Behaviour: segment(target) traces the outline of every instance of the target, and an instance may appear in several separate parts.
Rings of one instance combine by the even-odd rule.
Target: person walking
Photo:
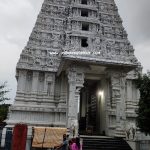
[[[75,141],[71,146],[71,150],[81,150],[82,149],[80,144],[80,140],[77,136]]]

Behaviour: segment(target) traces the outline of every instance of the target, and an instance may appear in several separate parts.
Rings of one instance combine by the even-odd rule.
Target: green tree
[[[145,133],[146,135],[149,134],[150,134],[150,76],[147,74],[145,74],[142,76],[139,75],[139,76],[136,83],[137,84],[137,88],[138,88],[140,92],[140,96],[139,105],[137,112],[137,125],[140,129],[140,131]]]
[[[7,115],[10,104],[3,104],[1,105],[0,106],[0,123],[4,121],[7,117]]]
[[[10,91],[6,89],[7,86],[7,82],[5,82],[1,85],[0,86],[0,102],[4,102],[5,101],[10,99],[6,97],[6,94]]]

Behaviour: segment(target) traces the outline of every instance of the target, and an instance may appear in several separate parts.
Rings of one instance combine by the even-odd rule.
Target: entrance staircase
[[[83,150],[132,150],[126,141],[122,139],[118,138],[113,138],[102,136],[81,136],[81,137],[83,140]]]

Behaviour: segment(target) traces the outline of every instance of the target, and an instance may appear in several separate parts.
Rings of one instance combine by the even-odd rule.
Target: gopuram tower
[[[136,80],[139,63],[134,54],[134,50],[127,37],[127,34],[122,24],[122,21],[118,13],[118,10],[114,0],[44,0],[42,7],[27,44],[21,54],[16,69],[17,89],[15,101],[11,107],[7,124],[12,126],[17,123],[25,123],[29,126],[46,126],[67,127],[70,129],[74,126],[79,133],[86,133],[86,128],[91,127],[95,134],[104,134],[108,136],[125,137],[125,130],[131,127],[135,127],[135,119],[136,115],[135,110],[137,106],[139,98],[139,93],[135,85],[134,80]]]

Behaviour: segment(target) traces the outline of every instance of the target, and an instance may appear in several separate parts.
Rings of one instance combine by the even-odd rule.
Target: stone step
[[[81,137],[83,140],[83,150],[132,150],[125,140],[124,140],[121,138],[114,138],[102,136],[81,136]]]

